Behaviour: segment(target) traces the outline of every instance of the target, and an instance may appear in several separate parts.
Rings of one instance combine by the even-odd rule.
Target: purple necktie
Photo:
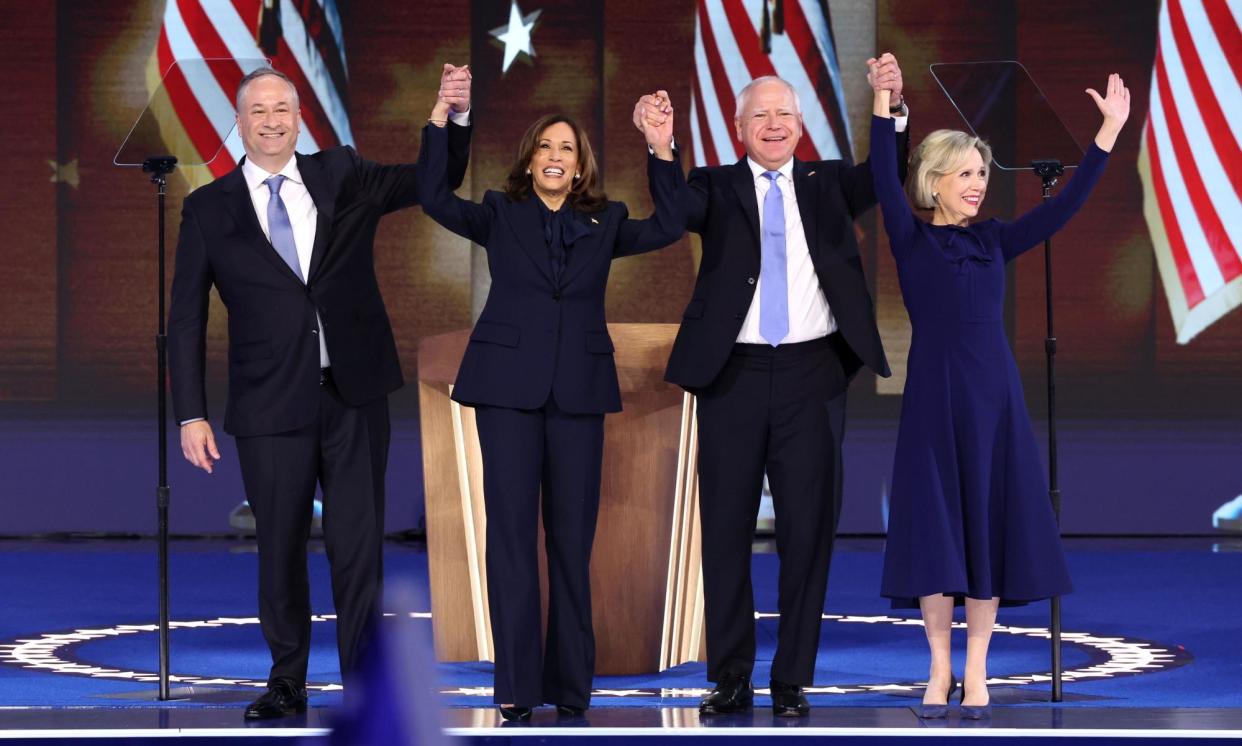
[[[270,177],[264,183],[269,187],[270,195],[267,212],[270,241],[281,257],[304,284],[305,280],[301,269],[290,219],[285,205],[280,195],[281,186],[287,177],[280,175]]]

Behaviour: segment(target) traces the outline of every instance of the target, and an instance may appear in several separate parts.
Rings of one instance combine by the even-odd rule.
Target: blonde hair
[[[934,191],[935,182],[941,177],[956,170],[966,159],[971,148],[978,150],[985,166],[991,163],[992,151],[989,145],[979,137],[957,130],[940,129],[932,132],[917,146],[912,155],[909,169],[910,177],[907,182],[907,193],[913,205],[918,209],[931,210],[935,208]]]

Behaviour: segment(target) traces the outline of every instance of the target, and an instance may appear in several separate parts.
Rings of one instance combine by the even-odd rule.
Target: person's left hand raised
[[[647,143],[658,157],[664,160],[673,160],[672,146],[674,121],[673,108],[667,90],[660,90],[641,98],[635,112],[635,123],[643,133]],[[650,115],[640,114],[640,107],[651,113]]]
[[[893,107],[903,104],[902,92],[903,84],[901,71],[894,55],[889,52],[885,52],[878,58],[871,58],[867,61],[868,69],[868,82],[874,90],[886,89],[890,91],[890,102]]]
[[[458,67],[451,64],[445,63],[443,67],[438,95],[439,100],[449,105],[452,113],[461,114],[470,110],[471,104],[471,90],[472,76],[468,65]]]

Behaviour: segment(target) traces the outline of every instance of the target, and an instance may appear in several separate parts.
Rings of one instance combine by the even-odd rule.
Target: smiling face
[[[537,195],[552,207],[558,207],[573,185],[575,176],[579,174],[579,145],[573,129],[567,122],[557,122],[545,127],[536,143],[529,165],[533,186]]]
[[[963,225],[978,215],[986,193],[988,176],[987,165],[978,149],[970,148],[964,161],[951,171],[934,180],[933,191],[935,198],[935,223],[941,224]]]
[[[294,90],[286,81],[272,74],[252,79],[245,88],[237,115],[237,126],[248,159],[272,174],[279,172],[294,154],[300,127],[300,115]]]
[[[744,146],[748,156],[767,170],[776,170],[791,159],[802,134],[802,119],[792,90],[781,81],[771,80],[756,85],[746,93],[735,119],[736,136]]]

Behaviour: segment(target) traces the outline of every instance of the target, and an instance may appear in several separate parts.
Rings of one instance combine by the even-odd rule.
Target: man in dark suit
[[[245,710],[247,719],[271,718],[306,710],[305,683],[310,641],[310,609],[306,554],[316,483],[323,489],[325,544],[331,572],[341,670],[347,676],[359,656],[381,601],[384,484],[390,433],[386,395],[403,385],[397,352],[373,267],[373,238],[381,215],[418,203],[414,165],[380,165],[360,158],[351,147],[332,148],[309,156],[294,153],[300,125],[297,90],[284,74],[265,68],[246,75],[237,91],[237,125],[247,155],[235,170],[189,195],[184,203],[171,300],[168,341],[173,400],[185,459],[209,473],[220,456],[208,418],[204,382],[205,341],[210,288],[214,284],[229,313],[229,388],[223,428],[235,437],[247,498],[255,514],[259,567],[259,617],[273,660],[267,691]],[[440,94],[452,103],[459,123],[451,128],[451,178],[456,186],[464,179],[468,143],[469,71],[445,65]]]
[[[733,165],[693,169],[688,178],[688,229],[702,236],[702,258],[696,283],[669,360],[666,378],[697,395],[700,509],[709,680],[718,685],[699,705],[704,715],[742,711],[752,707],[755,640],[750,552],[765,471],[772,490],[779,564],[779,640],[771,668],[772,705],[777,716],[803,716],[810,711],[801,687],[812,684],[832,545],[841,506],[840,456],[847,385],[863,364],[883,376],[889,375],[855,238],[853,221],[875,203],[869,163],[851,166],[841,161],[804,162],[793,156],[803,130],[798,95],[786,81],[771,76],[750,82],[738,97],[735,128],[747,156]],[[902,106],[900,72],[890,55],[875,73],[877,83],[893,89],[893,100]],[[640,102],[634,117],[655,115]],[[904,164],[907,134],[898,134]]]

